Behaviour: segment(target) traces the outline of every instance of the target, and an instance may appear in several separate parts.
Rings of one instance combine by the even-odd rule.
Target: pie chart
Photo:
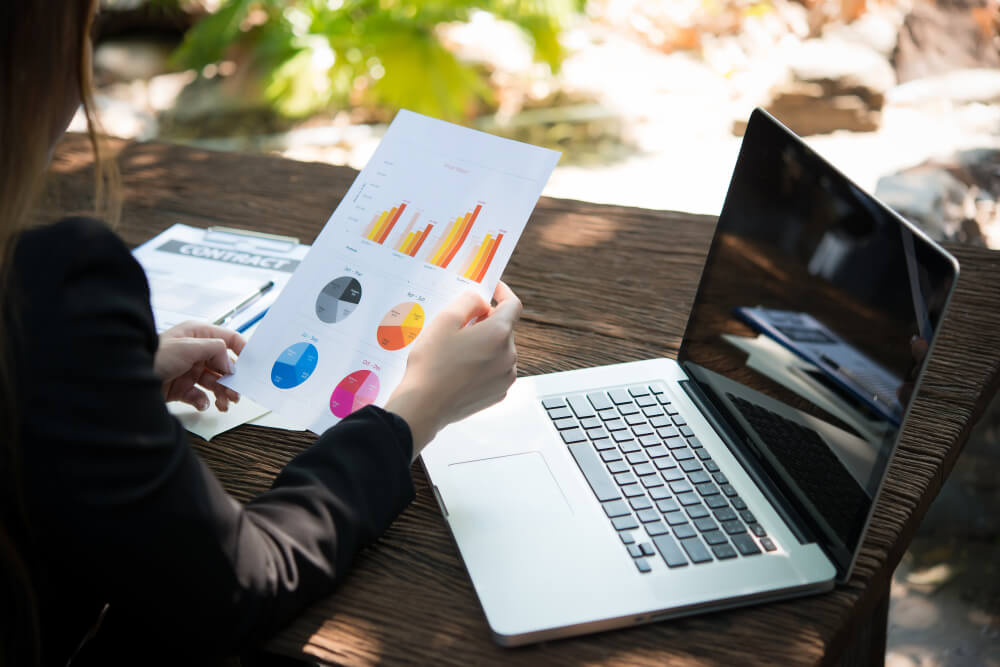
[[[315,346],[306,342],[300,342],[292,345],[284,350],[273,365],[271,373],[271,382],[280,389],[287,389],[295,387],[306,381],[316,368],[318,361],[318,352]]]
[[[379,389],[379,382],[378,377],[374,372],[367,370],[360,370],[352,373],[343,378],[333,391],[330,400],[330,410],[335,416],[342,418],[361,408],[374,402],[378,395]]]
[[[362,288],[359,280],[343,275],[328,283],[322,290],[317,298],[315,309],[317,317],[325,323],[336,323],[344,319],[356,309],[361,300]]]
[[[377,337],[379,345],[387,350],[400,350],[414,341],[422,329],[425,317],[423,308],[416,302],[406,302],[393,307],[382,320],[377,330]]]

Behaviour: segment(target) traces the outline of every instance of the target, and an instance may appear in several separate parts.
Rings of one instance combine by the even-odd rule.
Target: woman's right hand
[[[413,438],[413,453],[414,459],[441,428],[502,400],[516,377],[516,353],[513,330],[522,310],[520,301],[505,283],[499,281],[493,299],[496,305],[491,307],[479,296],[471,292],[463,294],[426,326],[410,352],[404,378],[385,404],[385,409],[402,417],[410,427]]]

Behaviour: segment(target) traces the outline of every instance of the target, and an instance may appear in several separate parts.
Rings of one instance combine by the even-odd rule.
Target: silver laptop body
[[[958,273],[957,262],[920,232],[856,187],[763,110],[752,114],[677,360],[653,359],[518,379],[502,403],[443,430],[421,457],[497,643],[512,646],[828,590],[848,578]],[[750,326],[738,313],[751,307],[810,313],[902,379],[896,393],[904,409],[901,423],[876,412],[834,374],[796,353],[795,347]]]

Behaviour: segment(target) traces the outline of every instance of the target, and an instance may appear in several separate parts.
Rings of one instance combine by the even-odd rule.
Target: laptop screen
[[[953,259],[830,166],[766,113],[758,110],[751,116],[678,357],[698,396],[707,406],[716,425],[769,484],[778,505],[786,505],[808,541],[820,542],[845,577],[853,561],[926,356],[958,272]]]

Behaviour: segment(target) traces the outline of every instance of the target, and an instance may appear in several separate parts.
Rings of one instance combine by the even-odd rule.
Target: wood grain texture
[[[963,268],[941,336],[850,582],[828,594],[514,649],[503,649],[492,643],[485,618],[419,465],[413,468],[418,498],[378,542],[359,557],[354,571],[335,594],[314,605],[267,645],[275,651],[294,655],[304,653],[335,663],[538,664],[569,665],[600,663],[709,665],[746,663],[811,664],[835,662],[859,626],[869,618],[887,592],[892,573],[1000,378],[1000,253],[953,246]],[[503,277],[524,300],[524,316],[517,330],[520,373],[530,374],[676,354],[713,229],[711,217],[542,198]],[[177,221],[201,227],[221,224],[294,235],[311,243],[357,173],[348,169],[268,157],[206,152],[164,144],[115,144],[124,178],[125,207],[119,233],[133,247]],[[243,425],[206,443],[192,436],[195,447],[234,496],[244,501],[265,489],[284,463],[312,442],[311,436]],[[59,146],[38,220],[49,221],[91,208],[91,158],[84,139],[71,135]]]

